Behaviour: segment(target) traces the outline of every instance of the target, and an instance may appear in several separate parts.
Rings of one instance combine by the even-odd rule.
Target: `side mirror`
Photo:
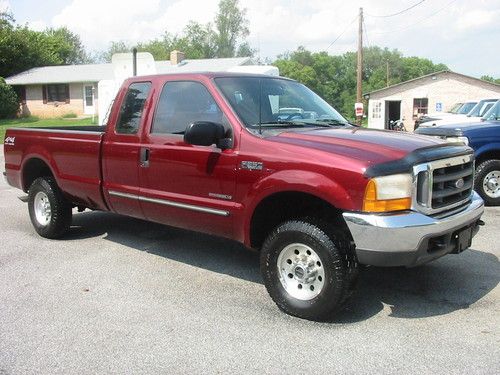
[[[225,140],[224,136],[225,134],[225,130],[222,124],[215,123],[211,122],[199,121],[188,125],[184,134],[184,142],[189,144],[203,146],[209,146],[215,144],[219,147],[223,149],[228,148],[227,142],[221,142]]]

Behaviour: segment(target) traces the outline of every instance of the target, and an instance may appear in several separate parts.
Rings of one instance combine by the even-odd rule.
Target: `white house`
[[[415,120],[421,115],[434,112],[448,111],[455,103],[488,98],[500,98],[500,85],[450,71],[441,71],[394,85],[365,94],[365,98],[369,98],[368,111],[368,128],[388,129],[389,121],[403,119],[406,129],[413,130]]]

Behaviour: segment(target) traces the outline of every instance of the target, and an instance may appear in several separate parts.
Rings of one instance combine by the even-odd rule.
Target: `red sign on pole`
[[[356,117],[364,116],[363,115],[363,103],[357,103],[359,102],[355,103],[355,113]]]

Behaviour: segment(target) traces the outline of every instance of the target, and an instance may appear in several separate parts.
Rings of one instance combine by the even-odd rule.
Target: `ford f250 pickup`
[[[134,77],[125,81],[116,97],[106,127],[87,127],[8,129],[4,143],[6,178],[9,184],[27,192],[29,213],[34,229],[45,238],[61,238],[70,228],[73,208],[107,211],[229,238],[260,251],[261,271],[267,290],[280,309],[290,314],[312,320],[329,320],[348,298],[356,282],[360,264],[378,266],[416,266],[450,253],[459,253],[468,248],[482,221],[483,201],[473,190],[474,157],[472,149],[460,143],[452,144],[425,136],[365,129],[351,125],[333,108],[302,84],[285,78],[231,73],[201,73]]]

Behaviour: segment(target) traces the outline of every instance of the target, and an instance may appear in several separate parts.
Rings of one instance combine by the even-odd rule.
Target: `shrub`
[[[19,103],[18,98],[13,88],[5,83],[4,79],[0,77],[0,118],[12,118],[16,116],[19,110]]]
[[[65,119],[76,118],[77,118],[77,114],[70,112],[71,113],[67,113],[61,116],[61,118]]]

